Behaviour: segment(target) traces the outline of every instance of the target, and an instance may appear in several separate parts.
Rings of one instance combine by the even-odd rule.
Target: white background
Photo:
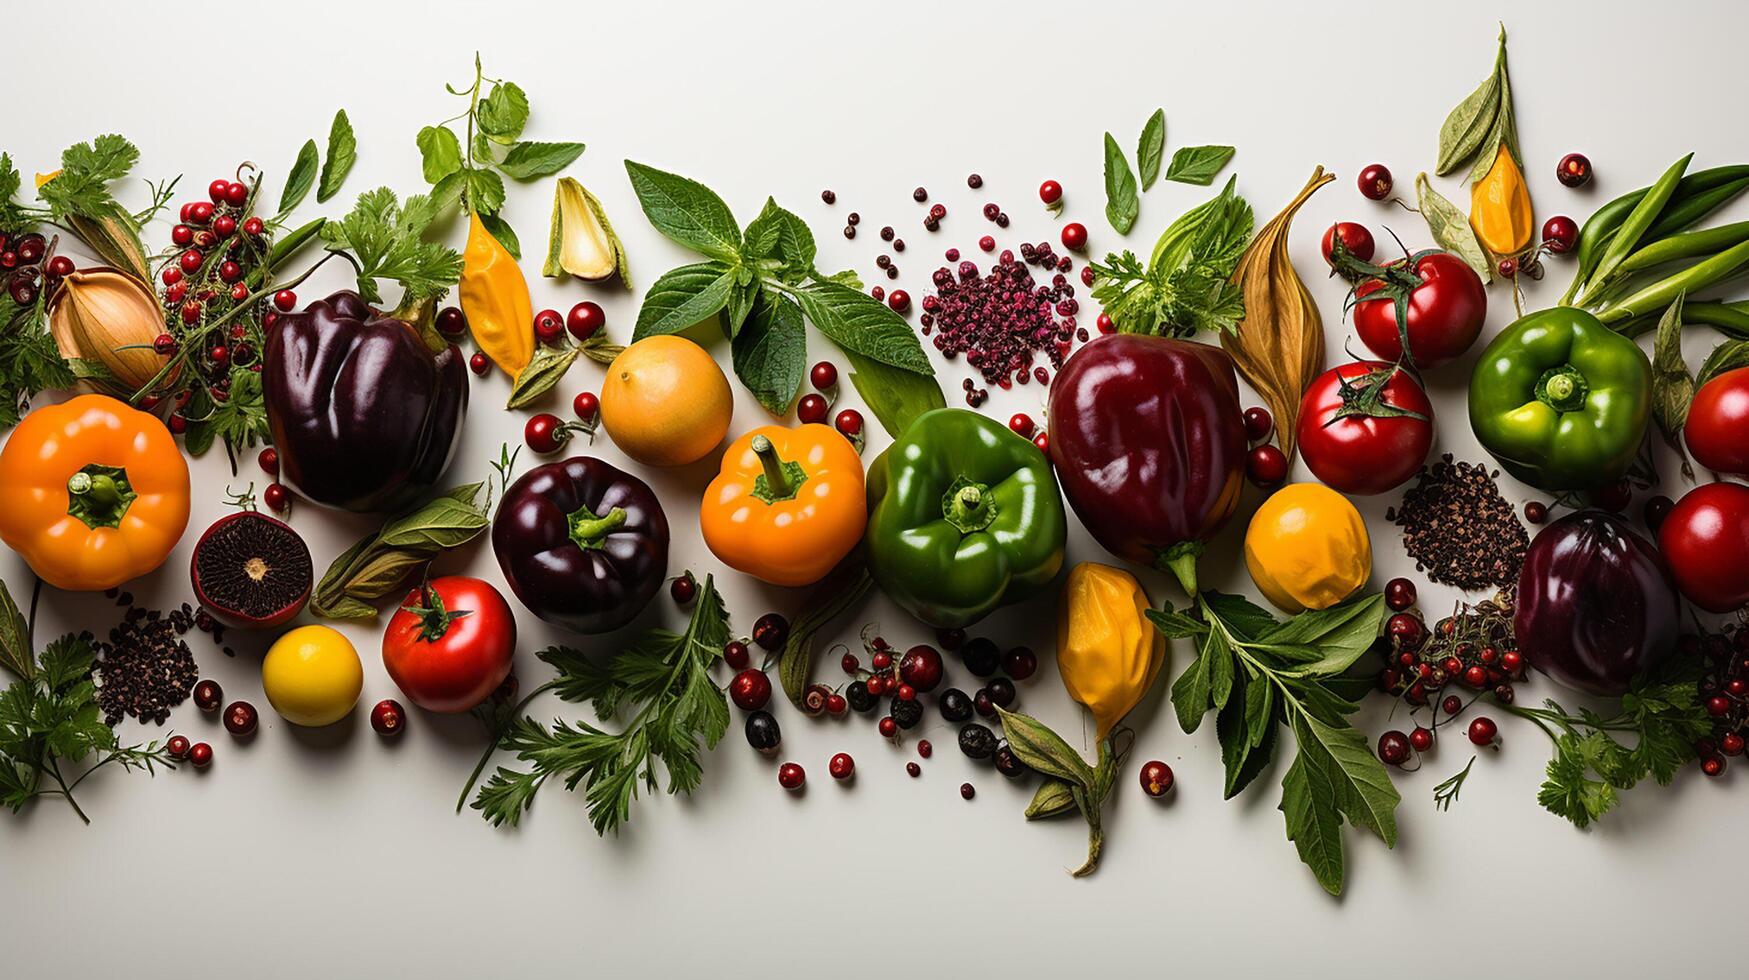
[[[496,830],[452,805],[483,741],[473,721],[416,714],[399,743],[372,734],[365,710],[394,691],[380,665],[378,628],[345,626],[366,662],[362,709],[335,730],[301,731],[274,717],[259,689],[258,642],[234,633],[235,661],[191,633],[202,671],[263,710],[263,729],[246,745],[186,704],[171,727],[215,744],[213,769],[147,777],[107,773],[81,788],[90,828],[53,798],[0,821],[0,932],[9,976],[337,975],[660,974],[889,976],[963,969],[1033,976],[1098,965],[1209,974],[1282,967],[1317,976],[1458,971],[1616,975],[1724,962],[1734,939],[1738,777],[1638,789],[1595,832],[1580,833],[1533,802],[1549,745],[1533,727],[1503,718],[1504,751],[1486,752],[1452,812],[1436,813],[1430,789],[1473,754],[1449,737],[1416,773],[1399,775],[1401,842],[1394,852],[1350,829],[1347,897],[1331,900],[1298,862],[1276,809],[1282,766],[1227,803],[1211,724],[1186,737],[1162,707],[1166,677],[1131,719],[1140,740],[1109,812],[1105,865],[1090,881],[1068,878],[1085,845],[1079,820],[1026,826],[1019,815],[1031,790],[969,765],[932,708],[922,734],[939,747],[920,780],[903,774],[917,739],[889,748],[866,720],[815,723],[782,706],[785,756],[808,767],[807,792],[786,794],[734,724],[692,799],[644,798],[618,838],[596,839],[579,798],[547,787],[519,831]],[[185,175],[183,201],[248,158],[262,164],[275,191],[298,147],[344,105],[359,132],[360,160],[340,199],[299,213],[337,215],[365,188],[422,189],[414,132],[460,110],[442,84],[468,82],[476,47],[489,74],[520,82],[535,106],[527,136],[588,142],[572,173],[602,198],[627,244],[639,293],[537,278],[552,184],[513,188],[506,213],[526,244],[537,308],[598,299],[617,340],[628,336],[643,287],[687,257],[643,221],[620,165],[626,156],[695,177],[722,193],[744,224],[770,194],[813,224],[824,270],[853,266],[874,283],[881,224],[901,229],[903,285],[920,299],[945,246],[975,254],[982,202],[998,200],[1013,218],[1004,246],[1057,235],[1034,190],[1055,177],[1100,252],[1119,243],[1102,218],[1100,133],[1109,128],[1127,149],[1152,109],[1166,108],[1168,147],[1231,142],[1239,187],[1266,221],[1321,163],[1340,176],[1302,211],[1290,248],[1322,309],[1333,359],[1352,338],[1316,255],[1317,230],[1347,218],[1427,244],[1417,216],[1358,196],[1353,175],[1369,161],[1388,163],[1404,192],[1434,159],[1439,122],[1491,66],[1497,17],[1508,18],[1516,109],[1538,214],[1585,214],[1694,149],[1696,168],[1742,160],[1742,9],[1734,4],[1626,4],[1331,6],[1224,4],[366,4],[185,4],[26,7],[11,11],[3,146],[26,172],[49,169],[66,144],[116,130],[141,145],[141,176]],[[795,614],[799,597],[727,572],[701,547],[693,514],[712,465],[652,474],[676,530],[671,568],[718,572],[739,631],[769,608]],[[189,546],[224,507],[228,476],[220,452],[197,463],[192,530],[163,569],[133,587],[140,600],[170,606],[186,599]],[[476,480],[523,419],[500,411],[506,383],[479,379],[454,481]],[[1468,361],[1435,374],[1440,450],[1480,459],[1461,406]],[[323,568],[368,522],[305,505],[292,516]],[[100,597],[46,592],[37,632],[109,625],[117,611]],[[1130,246],[1139,249],[1208,190],[1162,182],[1146,195]],[[1053,610],[1043,603],[993,616],[983,630],[1001,641],[1050,648]],[[1071,736],[1080,725],[1048,659],[1019,702]],[[1393,496],[1361,502],[1376,536],[1375,586],[1410,567],[1382,512]],[[1254,489],[1216,546],[1206,577],[1221,588],[1250,589],[1235,554]],[[1180,783],[1164,804],[1142,797],[1132,772],[1146,758],[1167,759]],[[524,683],[544,675],[532,651],[564,637],[519,608]],[[1553,180],[1554,161],[1571,149],[1589,153],[1599,178],[1577,193]],[[928,636],[880,599],[842,630],[879,620],[894,643]],[[909,190],[920,183],[951,211],[939,234],[924,233]],[[439,565],[501,582],[485,540]],[[988,402],[993,417],[1041,407],[1032,385]],[[833,785],[824,762],[840,749],[857,757],[855,785]],[[1569,271],[1558,258],[1527,304],[1552,303]],[[1513,318],[1507,290],[1490,289],[1489,337]],[[738,386],[734,433],[767,420]],[[0,573],[22,601],[29,570],[6,554]],[[600,367],[582,363],[563,392],[598,388]],[[1076,525],[1069,559],[1107,559]],[[1422,607],[1437,616],[1456,595],[1424,584]],[[681,621],[665,596],[642,622]],[[864,217],[854,243],[838,234],[848,210]],[[951,401],[964,374],[958,363],[941,368]],[[1373,735],[1387,726],[1378,700],[1362,721]],[[1540,679],[1520,689],[1530,699],[1561,693]],[[625,464],[604,437],[592,451]],[[811,360],[836,354],[815,335]],[[1155,599],[1179,596],[1152,576]]]

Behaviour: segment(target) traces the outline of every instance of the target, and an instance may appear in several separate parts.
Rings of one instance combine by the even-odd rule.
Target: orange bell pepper
[[[791,429],[773,425],[757,428],[741,436],[724,452],[720,472],[706,490],[699,514],[704,540],[714,554],[731,567],[777,586],[803,586],[822,580],[861,540],[867,518],[862,461],[853,446],[835,430],[823,424],[807,424]]]
[[[64,403],[36,408],[15,428],[0,454],[0,539],[21,556],[44,582],[65,590],[92,591],[114,587],[156,569],[172,551],[187,526],[190,510],[190,480],[187,465],[171,434],[157,418],[104,395],[82,395]]]

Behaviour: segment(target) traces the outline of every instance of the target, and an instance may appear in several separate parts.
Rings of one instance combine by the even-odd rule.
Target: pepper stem
[[[120,523],[136,496],[128,482],[125,471],[120,468],[91,464],[70,475],[66,483],[68,495],[68,513],[78,518],[90,528],[119,527]]]
[[[751,449],[759,457],[771,495],[777,498],[788,498],[793,492],[785,471],[784,462],[779,456],[773,443],[765,435],[755,435],[751,441]]]
[[[1154,566],[1158,569],[1171,572],[1176,578],[1187,595],[1194,603],[1199,597],[1197,567],[1203,548],[1202,541],[1184,541],[1176,544],[1160,554]]]
[[[599,517],[595,515],[586,508],[581,509],[570,516],[570,538],[582,548],[598,548],[604,545],[603,539],[614,530],[624,525],[627,519],[627,513],[623,508],[615,507]]]
[[[1536,397],[1556,411],[1563,413],[1577,411],[1584,407],[1589,387],[1584,375],[1570,364],[1564,364],[1547,370],[1539,379],[1535,387]]]
[[[942,496],[942,517],[964,535],[985,529],[994,521],[996,514],[996,500],[988,495],[988,487],[959,476]]]

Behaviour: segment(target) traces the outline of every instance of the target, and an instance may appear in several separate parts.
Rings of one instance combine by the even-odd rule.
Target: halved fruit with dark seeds
[[[191,567],[193,590],[200,605],[218,622],[237,628],[269,628],[282,625],[296,616],[310,597],[313,583],[313,563],[307,546],[299,534],[284,522],[258,512],[244,511],[222,518],[207,529],[195,547]]]

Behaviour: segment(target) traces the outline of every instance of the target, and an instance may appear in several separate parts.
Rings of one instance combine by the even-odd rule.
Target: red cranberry
[[[1030,438],[1035,430],[1036,426],[1031,416],[1025,413],[1017,413],[1010,418],[1008,426],[1012,431],[1024,438]]]
[[[251,734],[257,729],[258,717],[256,709],[246,701],[236,701],[226,707],[223,713],[223,723],[228,732],[234,736],[243,737]]]
[[[1411,754],[1411,747],[1408,736],[1397,730],[1390,730],[1380,736],[1377,745],[1378,758],[1387,765],[1400,766],[1407,762]]]
[[[786,762],[779,767],[777,777],[780,786],[789,791],[799,790],[805,782],[805,772],[800,765],[792,762]]]
[[[188,760],[196,769],[204,769],[210,766],[214,757],[214,752],[210,744],[203,741],[193,744],[188,751]]]
[[[435,318],[435,324],[440,334],[447,338],[454,339],[463,335],[467,329],[467,320],[462,310],[458,307],[450,306],[439,311]]]
[[[1720,738],[1720,749],[1727,756],[1737,756],[1743,754],[1745,747],[1745,738],[1737,732],[1728,732]]]
[[[213,232],[220,239],[228,238],[235,233],[237,226],[236,219],[229,215],[220,215],[213,220]]]
[[[1726,767],[1726,763],[1723,757],[1713,755],[1703,759],[1701,764],[1702,772],[1709,777],[1716,777],[1722,775]]]
[[[1108,314],[1101,312],[1096,319],[1096,327],[1101,334],[1112,334],[1117,330],[1114,322]]]
[[[1484,716],[1475,718],[1470,724],[1467,731],[1467,736],[1472,743],[1479,746],[1487,746],[1494,742],[1498,734],[1497,724],[1490,718]]]
[[[1152,760],[1143,764],[1139,772],[1140,784],[1145,794],[1152,798],[1161,798],[1171,790],[1175,781],[1173,770],[1164,761]]]
[[[220,178],[210,182],[208,191],[209,197],[213,204],[220,204],[225,203],[227,191],[230,183],[227,179]]]
[[[835,429],[847,437],[854,439],[862,433],[864,425],[864,419],[860,412],[854,409],[845,409],[838,413],[834,421]]]
[[[544,455],[556,452],[564,446],[568,440],[569,434],[560,418],[548,413],[540,413],[529,418],[525,424],[525,442],[533,452]]]
[[[1063,227],[1060,237],[1063,245],[1073,251],[1080,251],[1086,246],[1088,237],[1087,228],[1079,222],[1071,222]]]
[[[1411,746],[1415,751],[1424,753],[1430,750],[1434,743],[1434,731],[1425,727],[1418,726],[1409,733],[1409,741]]]
[[[1044,430],[1039,430],[1033,437],[1032,441],[1037,449],[1042,452],[1048,454],[1049,448],[1049,444],[1048,433]]]
[[[597,418],[599,411],[599,397],[591,392],[585,391],[577,394],[573,401],[573,411],[578,419],[586,423],[592,423]]]
[[[183,252],[179,258],[178,263],[182,271],[191,275],[199,271],[204,260],[202,253],[198,249],[190,248]]]
[[[959,793],[963,799],[968,801],[973,799],[976,794],[975,787],[970,782],[962,783],[959,789]]]
[[[591,301],[583,301],[573,306],[565,318],[565,327],[579,342],[590,340],[605,324],[605,313],[599,305]]]
[[[926,759],[932,757],[933,749],[932,743],[926,739],[919,742],[917,748],[919,756]]]
[[[242,227],[245,234],[251,237],[259,237],[265,230],[264,222],[258,217],[250,217],[243,222]]]
[[[1254,485],[1264,489],[1270,489],[1281,485],[1287,477],[1288,463],[1286,456],[1279,448],[1268,444],[1254,447],[1246,456],[1246,475]]]
[[[283,289],[276,292],[272,299],[273,304],[280,312],[289,312],[295,307],[297,300],[296,293],[288,289]]]
[[[895,312],[904,313],[911,307],[910,298],[907,292],[903,290],[895,289],[889,295],[887,299],[888,306]]]
[[[1397,577],[1387,582],[1384,591],[1387,605],[1392,611],[1400,612],[1414,605],[1418,597],[1417,589],[1414,583],[1407,578]]]
[[[739,671],[745,669],[750,661],[750,651],[746,644],[738,640],[733,640],[726,644],[723,650],[723,660],[732,669]]]
[[[1542,238],[1550,253],[1560,255],[1568,253],[1577,243],[1579,231],[1578,225],[1572,218],[1562,215],[1556,215],[1549,218],[1544,224],[1542,230]]]
[[[566,325],[564,318],[555,310],[547,309],[536,314],[533,323],[534,334],[541,343],[550,345],[558,342],[564,336]]]
[[[1037,670],[1037,657],[1029,647],[1019,646],[1008,651],[1004,659],[1004,669],[1009,676],[1016,680],[1025,680],[1031,677]]]
[[[758,618],[754,624],[751,635],[754,642],[767,651],[775,652],[787,642],[789,625],[784,617],[776,613],[767,613]]]
[[[249,187],[239,182],[229,182],[226,187],[223,203],[236,207],[241,207],[247,203],[249,195]]]
[[[470,356],[469,365],[472,372],[479,376],[483,376],[489,371],[491,363],[487,356],[482,352],[475,352]]]
[[[887,716],[880,719],[877,726],[877,730],[882,737],[889,739],[895,739],[898,733],[898,727],[897,722],[892,716]]]
[[[1426,634],[1425,624],[1419,616],[1405,612],[1399,612],[1389,618],[1386,624],[1386,634],[1404,648],[1418,648]]]
[[[1643,516],[1645,524],[1648,530],[1655,534],[1674,507],[1674,503],[1668,496],[1660,495],[1655,495],[1647,500],[1643,508]]]
[[[821,392],[826,392],[832,390],[838,382],[838,372],[835,366],[830,362],[822,361],[814,364],[810,371],[810,382],[815,389]]]
[[[1039,195],[1042,202],[1048,206],[1055,205],[1062,199],[1063,189],[1056,180],[1046,180],[1039,186]]]
[[[155,352],[162,356],[169,356],[174,354],[179,346],[175,337],[168,333],[161,333],[155,338],[153,345]]]
[[[277,476],[279,471],[279,458],[276,448],[268,447],[260,451],[258,458],[258,465],[264,472],[271,476]]]
[[[690,604],[696,596],[697,588],[696,582],[688,573],[672,580],[670,587],[671,598],[677,604],[683,606]]]
[[[749,668],[740,671],[732,679],[729,685],[729,696],[736,706],[745,711],[761,710],[770,700],[772,688],[769,678],[761,671]]]
[[[204,226],[210,221],[214,213],[214,206],[206,202],[193,202],[188,208],[182,219],[185,223]]]
[[[210,712],[218,710],[222,702],[223,696],[222,689],[216,681],[209,679],[203,679],[196,684],[192,693],[192,698],[197,708],[204,712]]]
[[[913,778],[919,777],[921,773],[921,767],[915,762],[907,762],[906,767],[906,771],[909,776]]]
[[[263,492],[263,502],[272,510],[282,514],[288,507],[290,503],[289,490],[282,484],[275,482],[267,485]]]
[[[193,230],[189,225],[179,224],[172,228],[170,236],[173,244],[179,247],[186,247],[193,243]]]
[[[800,422],[808,424],[823,424],[826,420],[829,409],[829,405],[824,397],[815,393],[810,393],[802,397],[797,404],[797,417]]]
[[[381,736],[392,736],[400,734],[404,730],[406,719],[405,708],[395,699],[384,699],[374,706],[370,715],[371,726]]]
[[[1357,181],[1360,192],[1368,199],[1378,201],[1383,200],[1389,196],[1393,187],[1393,179],[1390,170],[1383,165],[1374,163],[1360,170]]]
[[[1562,157],[1557,166],[1557,178],[1565,186],[1572,188],[1582,187],[1592,178],[1592,164],[1585,155],[1578,153],[1569,153]]]
[[[1260,406],[1254,406],[1245,410],[1242,415],[1242,420],[1248,439],[1254,443],[1262,441],[1270,436],[1273,426],[1273,419],[1268,410]]]
[[[1463,682],[1472,688],[1479,689],[1485,686],[1488,682],[1488,673],[1486,668],[1474,664],[1463,671]]]
[[[1729,699],[1721,695],[1715,695],[1706,699],[1705,706],[1707,713],[1714,717],[1722,717],[1730,711],[1731,703]]]
[[[980,237],[978,244],[981,250],[985,252],[992,252],[995,248],[995,241],[993,237],[988,235]]]
[[[1526,502],[1523,509],[1525,520],[1534,525],[1539,525],[1546,521],[1548,514],[1547,505],[1539,501],[1533,501]]]
[[[900,675],[906,685],[918,691],[927,692],[934,690],[944,677],[944,667],[942,657],[936,649],[927,645],[916,645],[907,650],[899,662]]]
[[[851,756],[845,753],[836,753],[829,761],[829,774],[836,780],[842,781],[850,779],[854,775],[855,765]]]
[[[170,736],[166,743],[166,750],[172,759],[180,761],[186,758],[190,750],[191,744],[189,739],[185,736],[179,734]]]
[[[854,654],[846,653],[841,658],[840,666],[843,672],[854,677],[860,668],[860,660]]]
[[[1443,712],[1449,716],[1455,716],[1461,712],[1464,706],[1461,698],[1456,695],[1448,695],[1442,701],[1440,707]]]

